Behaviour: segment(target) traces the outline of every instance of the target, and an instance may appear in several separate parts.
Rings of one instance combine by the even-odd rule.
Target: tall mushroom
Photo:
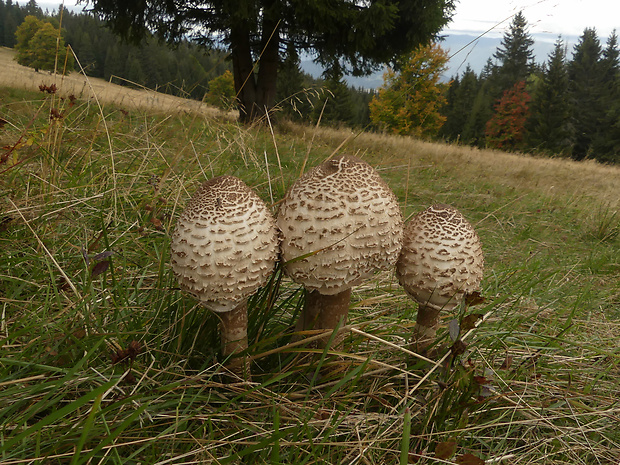
[[[484,259],[479,237],[472,226],[459,211],[449,205],[435,204],[418,214],[405,225],[402,250],[396,268],[396,273],[400,283],[408,295],[419,304],[416,323],[413,336],[413,348],[424,352],[435,339],[441,309],[452,310],[458,306],[465,294],[473,293],[479,289],[483,273]]]
[[[273,271],[278,255],[279,239],[273,216],[262,200],[241,180],[232,176],[219,176],[204,182],[192,198],[182,214],[172,235],[171,252],[172,269],[178,280],[182,289],[193,295],[208,309],[217,313],[220,319],[222,355],[227,358],[244,350],[248,347],[247,334],[247,298],[266,282]],[[246,369],[244,361],[239,359],[231,361],[229,368],[243,375]]]
[[[277,222],[282,234],[282,253],[285,264],[284,270],[293,281],[303,285],[308,292],[306,302],[297,329],[333,329],[346,322],[350,302],[351,288],[377,271],[389,269],[396,263],[401,247],[403,222],[397,198],[375,170],[367,163],[355,157],[343,155],[333,158],[312,169],[295,182],[288,191],[278,212]],[[338,346],[343,338],[337,338],[334,345]]]

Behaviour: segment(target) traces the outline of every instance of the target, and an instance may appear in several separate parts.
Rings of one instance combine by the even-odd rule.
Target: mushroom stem
[[[412,349],[419,353],[424,353],[434,341],[436,337],[436,332],[439,325],[439,317],[441,309],[434,308],[426,305],[419,304],[419,306],[416,320],[416,324],[413,330],[412,343]]]
[[[342,326],[346,324],[348,313],[351,294],[351,287],[341,292],[333,295],[324,295],[315,290],[307,292],[305,304],[297,329],[305,330],[314,329],[334,329]],[[336,349],[340,349],[345,335],[338,334],[333,340],[332,347]],[[320,347],[326,347],[331,336],[331,333],[324,337],[319,343]]]
[[[247,378],[249,371],[244,357],[235,356],[248,348],[247,326],[248,324],[247,305],[247,300],[228,312],[217,312],[220,319],[221,345],[222,355],[225,359],[230,357],[226,367],[236,374]]]

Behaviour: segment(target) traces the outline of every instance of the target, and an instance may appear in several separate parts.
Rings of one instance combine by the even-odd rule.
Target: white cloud
[[[616,28],[620,29],[620,3],[616,0],[511,0],[507,1],[489,0],[459,0],[456,5],[455,15],[452,22],[444,33],[457,32],[481,33],[493,27],[490,37],[501,36],[508,29],[513,15],[522,11],[530,27],[529,31],[533,34],[547,34],[554,37],[559,35],[570,36],[580,36],[586,27],[594,27],[602,39],[606,38]]]

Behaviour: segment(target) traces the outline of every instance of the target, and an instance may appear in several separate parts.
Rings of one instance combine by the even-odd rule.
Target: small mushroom
[[[266,283],[274,268],[278,254],[278,234],[273,216],[262,200],[241,180],[232,176],[221,176],[205,181],[189,202],[172,235],[171,252],[172,269],[178,280],[182,289],[196,297],[205,307],[218,314],[220,321],[222,355],[227,358],[248,348],[247,333],[247,298]],[[239,374],[245,374],[246,369],[244,360],[237,359],[230,362],[229,368]]]
[[[308,292],[304,308],[296,329],[334,329],[340,324],[344,325],[347,318],[352,287],[357,285],[377,271],[389,269],[396,263],[401,247],[403,222],[397,198],[375,170],[367,163],[355,157],[342,155],[333,158],[312,169],[294,183],[288,191],[279,210],[277,222],[282,234],[282,253],[285,263],[284,270],[293,281],[303,285]],[[334,346],[338,347],[343,339],[336,337]],[[322,342],[323,346],[328,340],[328,336]]]
[[[416,323],[413,336],[413,349],[424,352],[434,340],[439,322],[439,315],[442,309],[451,310],[457,307],[465,295],[479,290],[483,274],[484,260],[480,240],[472,226],[459,211],[449,205],[435,204],[418,214],[405,225],[402,250],[396,268],[396,273],[400,283],[408,295],[419,304]]]

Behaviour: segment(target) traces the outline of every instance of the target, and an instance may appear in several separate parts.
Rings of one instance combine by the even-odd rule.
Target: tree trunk
[[[239,117],[241,122],[244,123],[251,121],[251,113],[255,105],[256,99],[256,83],[254,73],[250,42],[250,38],[248,28],[231,29],[231,55],[233,67],[234,84],[239,108]]]
[[[266,112],[272,110],[275,103],[277,72],[279,61],[279,45],[280,41],[278,23],[265,18],[263,22],[264,36],[261,42],[261,55],[259,63],[255,71],[250,41],[249,29],[239,28],[231,31],[231,53],[235,90],[239,106],[239,118],[242,123],[252,123],[265,117]]]
[[[262,116],[273,109],[275,104],[276,94],[277,74],[279,63],[279,46],[280,40],[278,22],[265,19],[263,21],[263,37],[261,43],[262,56],[261,56],[257,82],[257,113]]]

